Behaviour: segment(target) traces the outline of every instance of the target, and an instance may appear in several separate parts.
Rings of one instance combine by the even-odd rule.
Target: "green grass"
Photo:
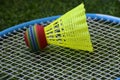
[[[120,2],[117,0],[0,0],[0,31],[1,31],[7,28],[24,22],[39,18],[51,16],[56,15],[60,15],[64,14],[64,13],[78,5],[83,1],[85,2],[85,6],[87,14],[88,13],[98,13],[111,15],[120,17]]]

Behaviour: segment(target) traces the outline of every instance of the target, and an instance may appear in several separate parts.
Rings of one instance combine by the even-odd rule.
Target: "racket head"
[[[38,24],[45,26],[47,25],[60,16],[56,16],[47,18],[39,19],[17,25],[4,31],[0,32],[0,62],[1,60],[0,66],[1,70],[0,71],[1,76],[0,79],[51,79],[107,79],[115,79],[120,76],[119,72],[120,52],[120,19],[118,18],[105,15],[97,14],[87,14],[87,21],[89,28],[90,33],[92,42],[93,43],[94,51],[95,52],[91,53],[87,51],[75,50],[67,48],[65,48],[53,45],[49,45],[46,49],[42,51],[34,52],[28,49],[25,44],[24,39],[24,33],[27,28],[31,25]]]

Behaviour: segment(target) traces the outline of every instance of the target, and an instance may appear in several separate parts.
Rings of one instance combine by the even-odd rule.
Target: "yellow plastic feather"
[[[51,44],[57,45],[70,48],[75,49],[85,50],[89,51],[93,51],[93,49],[91,41],[89,32],[88,27],[86,20],[86,16],[84,6],[84,4],[82,4],[78,6],[70,11],[66,13],[62,16],[53,22],[49,25],[44,28],[47,40],[48,43]]]

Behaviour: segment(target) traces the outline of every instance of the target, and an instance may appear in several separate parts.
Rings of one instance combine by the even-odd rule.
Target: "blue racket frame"
[[[9,31],[11,34],[11,32],[16,31],[25,27],[29,26],[30,25],[37,24],[41,22],[51,21],[56,19],[60,17],[60,15],[56,16],[55,16],[44,18],[38,19],[26,22],[13,26],[7,29],[0,32],[0,37],[3,37],[4,35],[8,35]],[[101,14],[87,13],[86,15],[88,19],[89,17],[93,19],[100,20],[98,19],[103,19],[103,21],[108,21],[109,22],[116,23],[114,24],[120,23],[120,18],[107,15]]]
[[[43,23],[48,21],[52,21],[60,17],[60,15],[56,16],[55,16],[44,18],[38,19],[26,22],[13,26],[0,32],[0,37],[5,37],[3,36],[10,34],[8,33],[13,33],[14,31],[18,31],[19,29],[23,29],[25,27],[29,27],[29,25],[37,24],[41,22],[43,22]],[[89,18],[97,20],[101,20],[102,19],[104,21],[110,22],[111,23],[120,24],[120,18],[107,15],[101,14],[88,13],[87,15],[86,13],[87,18],[89,19]],[[116,80],[120,80],[120,78],[116,78]]]

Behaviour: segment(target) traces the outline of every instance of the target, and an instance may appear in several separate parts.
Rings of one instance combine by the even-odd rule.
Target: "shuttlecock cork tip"
[[[44,27],[42,25],[36,24],[32,26],[31,26],[25,31],[24,38],[26,45],[31,49],[35,51],[44,49],[47,45],[47,42],[44,30]]]

